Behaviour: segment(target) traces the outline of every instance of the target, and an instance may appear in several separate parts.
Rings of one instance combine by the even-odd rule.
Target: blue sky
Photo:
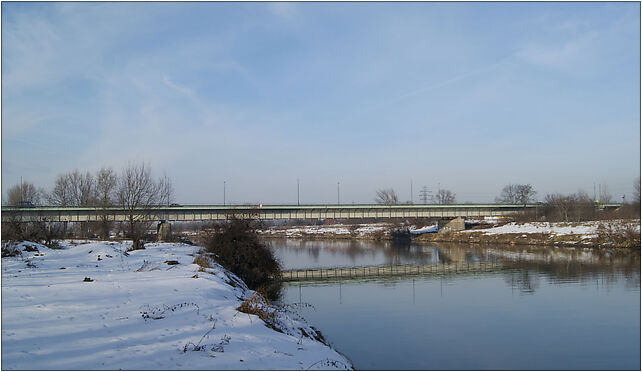
[[[300,178],[302,203],[336,203],[337,182],[341,183],[341,202],[372,202],[378,188],[394,188],[402,200],[410,200],[410,179],[414,186],[414,202],[423,184],[435,192],[438,186],[454,191],[459,202],[490,202],[506,183],[532,183],[540,199],[552,192],[572,193],[581,188],[593,195],[593,183],[606,184],[615,198],[631,197],[634,179],[640,175],[640,3],[69,3],[2,3],[2,193],[22,178],[50,190],[57,175],[75,169],[94,171],[107,165],[119,170],[130,161],[148,161],[159,176],[164,172],[173,179],[178,203],[221,203],[225,179],[228,202],[296,203],[296,179]]]

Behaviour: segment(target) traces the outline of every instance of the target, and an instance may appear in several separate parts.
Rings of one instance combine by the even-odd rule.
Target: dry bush
[[[640,218],[640,204],[631,203],[624,204],[615,211],[617,218],[628,219],[633,219]]]
[[[244,313],[256,315],[261,319],[265,321],[269,321],[273,320],[276,315],[277,310],[271,306],[269,302],[264,295],[259,292],[255,292],[240,304],[237,310]]]
[[[211,265],[210,259],[206,256],[202,254],[199,254],[194,258],[193,263],[198,265],[203,268],[209,268],[213,267]]]
[[[58,245],[55,239],[62,239],[64,234],[63,223],[47,222],[22,222],[12,221],[2,223],[2,228],[3,240],[12,241],[30,241],[44,244],[55,249]]]
[[[635,248],[640,249],[641,240],[640,236],[640,232],[636,231],[635,224],[621,221],[604,221],[599,224],[596,232],[598,236],[592,240],[596,246],[607,246],[616,247]]]
[[[271,298],[276,298],[280,287],[278,283],[281,273],[281,266],[268,245],[261,242],[256,232],[257,222],[253,220],[232,218],[228,223],[214,228],[214,233],[204,237],[205,252],[215,255],[217,261],[225,268],[233,273],[246,283],[249,288],[256,290],[262,288],[269,294]]]
[[[3,242],[2,245],[1,256],[4,257],[12,257],[21,255],[22,253],[18,247],[17,247],[15,242]]]
[[[372,239],[374,239],[376,241],[381,241],[386,239],[386,234],[384,230],[376,230],[371,233]]]
[[[354,224],[348,226],[349,233],[352,238],[356,237],[359,235],[357,231],[360,225]]]
[[[516,213],[512,215],[511,216],[514,221],[519,223],[534,222],[538,221],[538,219],[542,217],[542,213],[541,208],[534,208],[532,209],[528,209],[523,211],[519,213]]]

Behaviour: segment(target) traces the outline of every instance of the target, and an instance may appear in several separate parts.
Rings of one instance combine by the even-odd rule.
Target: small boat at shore
[[[410,234],[416,234],[414,235],[428,233],[433,233],[438,232],[438,224],[435,224],[435,225],[423,227],[415,230],[411,229],[409,231]]]

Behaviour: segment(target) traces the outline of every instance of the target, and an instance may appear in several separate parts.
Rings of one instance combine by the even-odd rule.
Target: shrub
[[[233,218],[227,224],[215,227],[214,233],[204,238],[205,251],[214,254],[220,264],[243,280],[250,289],[263,289],[272,296],[276,294],[277,284],[280,277],[281,266],[267,245],[259,241],[258,235],[255,231],[257,226],[255,221],[251,220]]]
[[[386,235],[384,231],[382,230],[377,230],[371,233],[371,235],[373,240],[377,241],[381,241],[385,239],[386,239]]]
[[[635,227],[635,223],[620,221],[606,221],[599,224],[596,233],[597,236],[593,239],[593,243],[597,246],[606,246],[630,248],[635,248],[640,249],[640,234]]]
[[[60,223],[40,221],[32,222],[8,221],[10,222],[3,222],[2,225],[3,240],[12,241],[29,241],[41,243],[48,245],[56,245],[55,239],[59,239],[63,237],[63,229],[64,225]]]
[[[2,257],[12,257],[17,256],[22,254],[22,253],[15,242],[3,242],[2,245]]]
[[[211,266],[209,258],[202,254],[199,254],[194,258],[193,263],[198,265],[203,268],[211,268]]]
[[[237,310],[244,313],[256,315],[261,319],[265,321],[270,321],[275,317],[276,313],[276,309],[270,306],[269,302],[262,294],[258,292],[254,292],[253,294],[243,301]]]

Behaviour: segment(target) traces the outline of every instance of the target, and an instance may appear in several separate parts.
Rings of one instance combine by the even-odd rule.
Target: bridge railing
[[[150,214],[147,209],[140,211],[149,220],[192,221],[225,220],[233,216],[253,216],[260,219],[328,219],[373,218],[419,218],[423,217],[442,218],[491,216],[505,216],[536,207],[538,205],[484,204],[420,205],[367,205],[268,205],[264,206],[250,205],[201,205],[167,206],[154,208]],[[98,221],[104,218],[110,221],[125,221],[128,215],[127,211],[118,207],[101,208],[85,207],[43,207],[23,208],[2,206],[2,221],[35,221],[74,222]],[[605,207],[618,207],[618,203]]]

